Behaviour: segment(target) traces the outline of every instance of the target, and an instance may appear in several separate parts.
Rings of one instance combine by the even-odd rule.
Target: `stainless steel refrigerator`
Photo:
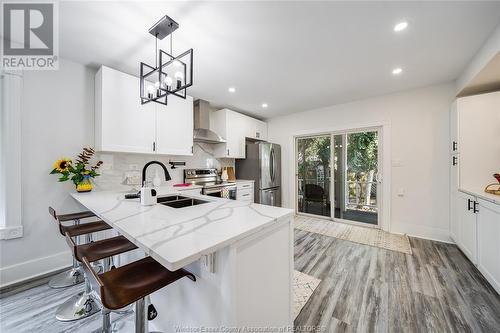
[[[255,193],[255,202],[267,205],[276,206],[281,206],[281,149],[280,145],[266,142],[247,142],[246,147],[246,159],[237,159],[235,164],[236,172],[236,178],[240,179],[255,180],[254,195]]]

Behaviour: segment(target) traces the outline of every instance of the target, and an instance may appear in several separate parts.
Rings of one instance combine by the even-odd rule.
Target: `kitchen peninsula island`
[[[99,191],[87,193],[73,193],[74,199],[93,212],[120,234],[138,246],[145,254],[150,256],[170,270],[184,268],[196,275],[197,281],[193,282],[188,279],[182,279],[152,294],[151,300],[158,312],[158,317],[150,322],[150,328],[166,332],[183,331],[196,331],[200,329],[229,330],[236,327],[278,329],[293,325],[292,311],[293,241],[293,210],[199,195],[187,196],[207,202],[193,206],[174,208],[159,203],[152,206],[141,206],[138,199],[124,199],[124,192]],[[159,189],[159,198],[179,193],[172,189]],[[129,254],[125,261],[134,260],[133,255]]]

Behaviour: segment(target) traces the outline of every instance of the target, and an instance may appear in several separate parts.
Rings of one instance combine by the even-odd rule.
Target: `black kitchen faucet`
[[[162,163],[158,161],[150,161],[144,165],[142,172],[142,180],[141,184],[144,185],[145,180],[146,176],[146,171],[148,167],[152,164],[157,164],[161,166],[164,172],[165,176],[165,180],[167,181],[171,180],[170,174],[169,173],[165,165]]]

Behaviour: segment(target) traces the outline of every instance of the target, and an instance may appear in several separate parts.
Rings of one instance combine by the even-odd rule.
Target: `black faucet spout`
[[[146,178],[146,172],[148,167],[153,164],[157,164],[161,166],[164,172],[165,176],[165,180],[167,181],[171,180],[171,178],[166,166],[162,163],[158,161],[150,161],[144,165],[142,172],[142,182],[143,186]]]

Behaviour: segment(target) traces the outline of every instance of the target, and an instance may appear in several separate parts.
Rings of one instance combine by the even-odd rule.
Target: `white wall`
[[[295,161],[292,136],[305,131],[323,130],[327,128],[342,128],[347,129],[366,124],[385,122],[390,124],[391,151],[392,161],[399,161],[401,166],[389,166],[391,170],[390,221],[391,231],[440,240],[449,241],[449,179],[448,152],[449,130],[449,111],[454,95],[455,84],[450,83],[328,107],[269,119],[269,140],[282,145],[282,162],[283,202],[286,207],[295,208],[294,191],[294,165]],[[397,195],[398,189],[404,189],[405,193],[403,197]]]
[[[22,221],[24,233],[23,237],[9,240],[0,240],[0,287],[35,276],[71,265],[71,256],[68,247],[48,212],[49,204],[62,213],[83,210],[68,194],[75,189],[71,182],[57,183],[57,175],[49,175],[54,161],[62,156],[73,158],[78,154],[83,146],[92,146],[94,142],[94,78],[96,70],[65,60],[61,60],[59,71],[25,71],[24,78],[22,121],[22,164],[18,167],[22,168]],[[123,178],[123,173],[128,170],[131,164],[135,164],[141,169],[146,162],[154,159],[167,163],[171,159],[186,161],[188,168],[207,167],[207,160],[215,167],[234,165],[234,160],[230,159],[215,160],[210,154],[210,147],[195,144],[195,156],[191,157],[123,154],[106,154],[106,160],[113,160],[113,170],[103,170],[102,176],[96,179],[98,188],[107,189],[119,186]],[[183,181],[182,168],[171,170],[172,183]],[[153,165],[148,175],[154,176]]]
[[[79,151],[81,147],[92,143],[93,109],[93,85],[94,71],[72,62],[61,61],[59,71],[28,71],[24,73],[23,105],[21,122],[22,130],[22,163],[19,167],[22,171],[22,217],[24,234],[22,238],[0,241],[1,260],[0,265],[1,285],[14,281],[56,269],[71,264],[70,254],[64,240],[58,233],[56,225],[49,215],[48,206],[53,205],[55,209],[68,211],[82,209],[67,195],[72,186],[68,183],[59,184],[54,176],[49,176],[54,160],[65,154]]]

